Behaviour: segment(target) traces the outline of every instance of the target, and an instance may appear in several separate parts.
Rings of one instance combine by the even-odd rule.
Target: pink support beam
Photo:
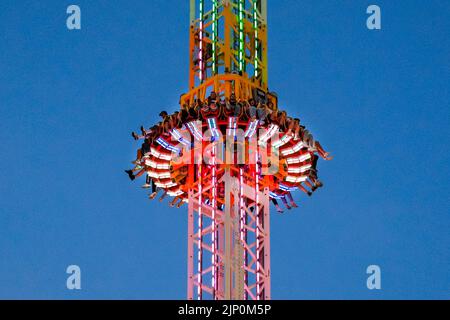
[[[241,300],[245,299],[260,300],[270,299],[270,253],[269,230],[270,221],[269,200],[269,191],[259,187],[259,177],[260,169],[258,164],[252,166],[251,172],[247,172],[242,168],[236,167],[229,169],[219,168],[213,160],[212,165],[202,165],[198,172],[197,181],[190,193],[189,204],[189,239],[188,254],[192,261],[188,263],[188,299],[222,299]],[[222,211],[219,204],[225,203],[230,207]],[[220,186],[224,186],[225,195],[219,193]],[[190,266],[197,264],[197,270]],[[198,255],[192,254],[196,248]]]
[[[202,205],[203,201],[202,192],[203,184],[202,169],[202,165],[197,165],[198,177],[198,182],[199,180],[198,187],[199,191],[198,195],[198,204],[199,202],[198,211],[198,240],[197,238],[198,244],[198,249],[197,255],[198,253],[197,266],[197,299],[200,300],[202,299],[202,293],[203,287],[202,289],[203,265],[203,226]]]

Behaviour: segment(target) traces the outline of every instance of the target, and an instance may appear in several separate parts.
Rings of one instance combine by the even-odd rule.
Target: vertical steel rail
[[[244,288],[248,286],[247,269],[246,271],[247,263],[247,251],[245,247],[246,240],[246,212],[244,206],[245,205],[244,200],[244,193],[243,189],[244,185],[244,177],[243,168],[240,168],[239,177],[239,184],[240,212],[240,234],[241,246],[243,246],[243,256],[241,257],[242,261],[242,265],[244,276]],[[244,289],[244,296],[239,298],[246,300],[248,296],[247,291]]]
[[[188,263],[187,270],[188,274],[187,293],[187,300],[193,300],[194,296],[193,297],[194,291],[194,233],[194,200],[193,191],[191,188],[189,191],[188,214],[188,252],[187,257]]]
[[[269,188],[266,187],[264,191],[264,222],[264,268],[265,272],[264,291],[264,300],[271,300],[271,269],[270,264],[271,266],[270,245],[270,217]]]
[[[219,0],[212,0],[213,7],[212,10],[212,62],[212,74],[215,75],[217,74],[217,47],[218,27],[218,8],[217,1]]]
[[[195,34],[196,30],[195,29],[196,25],[195,21],[196,17],[196,0],[190,0],[190,50],[189,63],[190,69],[189,82],[189,86],[190,90],[191,90],[195,88],[195,79],[196,75],[195,66],[194,60],[195,61],[197,57],[193,56],[195,55],[195,49],[196,45],[195,40]]]
[[[197,272],[198,270],[197,279],[198,284],[197,291],[197,299],[202,300],[202,293],[203,259],[203,218],[202,213],[203,199],[202,194],[203,190],[202,186],[203,180],[202,173],[203,175],[202,169],[202,165],[201,163],[197,165],[198,171],[198,192],[199,190],[198,199],[198,259]]]
[[[262,85],[266,90],[268,87],[268,40],[267,36],[268,30],[268,25],[267,18],[268,20],[267,9],[267,0],[260,0],[261,2],[261,8],[262,24],[261,28],[262,28],[261,46],[260,50],[261,50],[262,59],[264,66],[263,70],[262,71]]]
[[[245,0],[239,0],[238,11],[238,19],[239,41],[239,71],[242,72],[244,71],[245,45],[244,23],[244,18]]]
[[[260,178],[259,176],[260,172],[259,167],[259,154],[258,145],[256,151],[255,155],[256,159],[255,164],[255,203],[256,231],[255,229],[256,236],[256,240],[255,238],[256,244],[256,299],[260,301],[261,295],[261,265],[260,252],[261,248],[260,241],[260,227],[261,223],[260,218],[260,212],[259,207],[260,203],[259,194],[259,182]]]
[[[255,81],[256,81],[259,75],[258,71],[259,65],[258,55],[259,49],[259,43],[258,36],[259,38],[258,27],[259,29],[258,20],[258,6],[259,0],[253,0],[253,25],[255,42],[254,43],[254,50],[255,48],[254,55],[254,77]]]
[[[230,168],[225,168],[225,201],[224,236],[224,269],[225,273],[224,282],[225,280],[224,289],[224,300],[231,300],[232,297],[231,292],[231,280],[232,274],[231,269],[232,249],[231,251],[232,240],[231,233],[232,229],[232,225],[231,216],[232,212],[231,207],[232,207],[231,196],[231,173]]]
[[[199,0],[199,20],[200,18],[199,27],[199,67],[200,69],[199,74],[200,82],[203,83],[203,80],[206,78],[204,72],[205,72],[204,51],[204,0]]]
[[[211,229],[211,249],[212,253],[211,260],[212,265],[211,284],[213,292],[213,299],[217,299],[217,251],[216,253],[217,247],[216,221],[217,199],[217,184],[216,151],[216,146],[214,145],[212,149],[212,206]]]

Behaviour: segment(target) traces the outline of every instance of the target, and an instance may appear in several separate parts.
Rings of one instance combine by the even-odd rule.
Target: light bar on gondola
[[[279,186],[280,190],[284,191],[291,192],[298,190],[298,187],[290,187],[280,184]]]
[[[282,155],[285,156],[293,154],[299,151],[303,148],[307,147],[307,145],[302,141],[301,141],[293,147],[291,148],[286,149],[282,151]]]
[[[288,158],[286,161],[288,164],[292,164],[301,163],[306,161],[312,158],[310,153],[307,153],[302,155],[301,156],[292,158]]]
[[[219,133],[217,129],[217,125],[216,120],[215,118],[209,118],[207,119],[208,125],[213,136],[217,138],[220,137]]]
[[[252,138],[255,133],[258,126],[259,120],[255,120],[251,122],[250,123],[245,133],[245,138]]]
[[[168,191],[167,193],[168,195],[173,197],[177,197],[183,194],[184,194],[184,192],[180,190],[176,191]]]
[[[190,142],[186,140],[178,130],[174,128],[171,132],[172,137],[179,142],[186,146],[190,146],[191,144]]]
[[[300,183],[306,181],[308,177],[306,176],[287,176],[285,180],[288,182],[293,183]]]
[[[159,163],[149,159],[146,159],[144,164],[152,168],[157,169],[162,169],[166,170],[170,169],[170,164],[168,162],[164,163]]]
[[[293,136],[290,134],[286,134],[279,140],[272,144],[273,147],[275,148],[279,148],[283,146],[287,143],[292,140]]]
[[[192,122],[187,123],[187,126],[189,130],[196,140],[201,141],[202,141],[202,134],[199,130],[195,122],[196,121],[192,121]]]
[[[169,179],[171,176],[170,172],[164,172],[160,173],[153,171],[149,171],[148,174],[151,178],[160,179]]]
[[[268,131],[261,137],[260,136],[259,143],[260,145],[264,145],[279,129],[278,125],[272,124],[269,127]]]
[[[168,150],[177,154],[181,153],[180,152],[180,149],[172,145],[165,140],[161,137],[159,137],[156,141],[157,143],[167,150]]]
[[[172,156],[169,154],[162,153],[158,151],[152,147],[151,149],[151,153],[153,156],[162,160],[168,160],[168,161],[172,160]]]
[[[229,117],[228,130],[228,131],[227,135],[231,135],[235,137],[236,137],[237,122],[237,118],[235,117]]]
[[[311,169],[311,164],[310,164],[299,167],[289,167],[288,169],[288,173],[293,173],[297,174],[306,172]]]
[[[276,193],[271,191],[269,194],[271,198],[278,199],[280,199],[284,197],[277,194]]]
[[[155,184],[158,188],[167,189],[172,187],[177,186],[177,184],[170,181],[170,182],[163,183],[157,182],[155,182]]]

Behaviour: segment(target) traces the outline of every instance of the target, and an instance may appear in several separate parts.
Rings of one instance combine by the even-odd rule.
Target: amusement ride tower
[[[300,189],[311,195],[307,185],[313,190],[322,185],[316,176],[317,152],[327,159],[327,154],[298,120],[287,117],[286,113],[279,111],[277,95],[268,90],[267,45],[267,0],[190,0],[190,65],[189,92],[180,97],[180,111],[172,115],[162,114],[163,121],[149,130],[142,129],[143,148],[139,151],[134,172],[145,173],[155,188],[174,198],[174,203],[179,200],[179,206],[187,203],[188,211],[187,299],[265,300],[271,298],[270,237],[270,202],[279,199],[285,200],[290,192]]]

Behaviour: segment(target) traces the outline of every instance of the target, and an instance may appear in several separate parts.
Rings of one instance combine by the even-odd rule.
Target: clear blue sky
[[[125,299],[184,298],[186,294],[186,210],[170,209],[166,203],[150,202],[137,183],[131,184],[122,170],[129,167],[138,146],[130,138],[130,131],[155,123],[160,110],[175,111],[180,94],[187,90],[188,68],[188,1],[125,1],[75,0],[82,10],[82,31],[68,31],[65,24],[68,1],[46,1],[2,0],[0,4],[0,227],[0,298]],[[299,116],[335,158],[332,162],[318,163],[325,187],[310,199],[296,195],[301,208],[286,215],[272,214],[272,289],[274,299],[387,298],[450,298],[449,136],[450,28],[450,1],[269,0],[269,35],[270,87],[279,94],[281,104],[292,115]],[[382,291],[367,291],[365,269],[370,263],[382,267]],[[82,291],[67,291],[65,268],[75,263],[82,268]],[[377,3],[382,9],[382,31],[369,31],[366,27],[366,7]]]

